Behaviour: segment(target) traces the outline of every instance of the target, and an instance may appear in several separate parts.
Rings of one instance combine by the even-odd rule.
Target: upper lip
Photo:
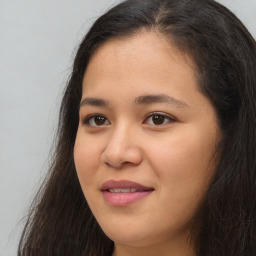
[[[110,189],[125,188],[134,188],[138,190],[145,191],[153,190],[153,187],[148,187],[137,183],[132,181],[126,180],[108,180],[102,184],[101,189],[102,191],[106,191]]]

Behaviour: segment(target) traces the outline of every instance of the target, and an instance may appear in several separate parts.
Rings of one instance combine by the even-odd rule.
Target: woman
[[[74,62],[73,71],[63,98],[59,119],[58,142],[48,177],[37,195],[20,242],[19,255],[160,255],[219,256],[226,255],[256,255],[255,219],[256,215],[256,175],[255,171],[256,119],[256,42],[237,18],[223,6],[212,0],[128,0],[116,6],[97,20],[81,43]]]

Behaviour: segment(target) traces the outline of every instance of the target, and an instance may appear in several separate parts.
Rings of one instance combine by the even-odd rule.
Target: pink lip
[[[129,204],[133,203],[149,195],[154,189],[151,187],[147,187],[132,181],[124,180],[117,181],[113,180],[110,180],[106,182],[101,186],[101,191],[103,192],[103,196],[107,203],[113,206],[125,206]],[[115,192],[115,193],[108,191],[111,189],[129,189],[127,188],[132,188],[138,190],[135,192]]]

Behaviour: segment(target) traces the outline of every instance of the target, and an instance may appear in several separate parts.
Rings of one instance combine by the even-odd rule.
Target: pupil
[[[164,123],[165,117],[161,115],[154,115],[153,118],[153,123],[157,125],[163,124]]]
[[[98,125],[103,125],[105,122],[105,118],[100,116],[96,116],[98,117],[95,117],[95,123]]]

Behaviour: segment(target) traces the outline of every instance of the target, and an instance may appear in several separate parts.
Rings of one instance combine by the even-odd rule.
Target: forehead
[[[194,65],[188,56],[180,51],[168,40],[162,35],[152,32],[144,32],[128,38],[114,39],[108,41],[98,48],[91,58],[86,70],[83,81],[83,91],[89,89],[92,83],[95,85],[103,81],[106,86],[109,80],[116,81],[126,81],[127,85],[131,86],[135,85],[150,84],[153,78],[161,83],[161,80],[168,80],[171,76],[176,80],[181,73],[183,74],[179,77],[189,78],[191,80],[195,80]]]

